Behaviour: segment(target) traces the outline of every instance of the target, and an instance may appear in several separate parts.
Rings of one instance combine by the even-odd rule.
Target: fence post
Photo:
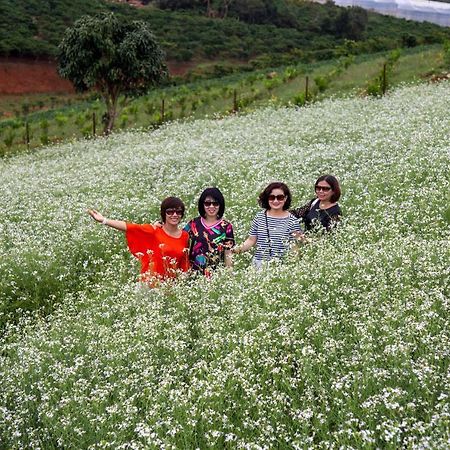
[[[29,123],[27,119],[25,126],[26,132],[26,142],[27,148],[29,151],[30,147],[30,138],[29,127]]]
[[[386,68],[386,63],[384,63],[383,68],[382,86],[382,94],[385,95],[387,88]]]
[[[310,77],[306,76],[305,83],[305,102],[309,101],[308,100],[308,96],[309,94],[308,90],[309,84],[309,78]]]
[[[233,111],[234,113],[238,111],[237,98],[237,93],[236,89],[234,89],[233,96]]]
[[[96,117],[95,110],[92,115],[92,122],[93,136],[96,136]]]
[[[165,108],[165,99],[163,98],[161,102],[161,122],[164,122]]]

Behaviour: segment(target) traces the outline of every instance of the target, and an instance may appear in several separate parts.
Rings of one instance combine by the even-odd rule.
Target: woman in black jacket
[[[325,229],[328,231],[335,227],[342,215],[341,209],[338,203],[341,193],[341,189],[337,178],[332,175],[323,175],[316,180],[315,187],[315,191],[316,197],[303,206],[290,211],[292,214],[303,222],[306,230],[321,229]]]

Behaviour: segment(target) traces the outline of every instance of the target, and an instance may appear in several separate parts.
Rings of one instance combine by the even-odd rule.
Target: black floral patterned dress
[[[215,268],[225,260],[225,250],[230,249],[234,244],[234,234],[232,224],[225,219],[221,219],[211,226],[207,225],[202,217],[197,217],[188,222],[188,224],[183,229],[189,233],[190,243],[189,258],[193,269],[201,272],[206,275],[210,275],[210,270]]]

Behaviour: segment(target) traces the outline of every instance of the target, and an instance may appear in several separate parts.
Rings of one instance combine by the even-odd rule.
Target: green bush
[[[40,141],[42,145],[47,146],[50,142],[50,140],[48,135],[49,134],[44,131],[40,136]]]
[[[448,70],[450,70],[450,41],[446,41],[443,45],[443,59],[445,67]]]
[[[13,128],[9,128],[5,135],[3,139],[3,141],[7,148],[9,149],[11,148],[16,137],[16,133]]]
[[[62,128],[66,125],[68,121],[68,117],[60,113],[59,113],[55,115],[55,121],[58,127],[58,128]]]
[[[329,86],[330,82],[329,78],[325,76],[316,76],[318,77],[314,77],[314,82],[320,92],[324,92]]]

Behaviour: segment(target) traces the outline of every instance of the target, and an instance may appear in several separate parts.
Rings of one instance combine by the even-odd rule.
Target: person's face
[[[268,197],[268,202],[270,209],[275,210],[282,210],[285,204],[286,200],[286,196],[283,190],[278,188],[276,188],[271,191]]]
[[[166,219],[165,223],[172,225],[176,225],[177,226],[180,222],[183,216],[182,209],[180,208],[168,208],[166,211]]]
[[[315,186],[315,191],[317,198],[321,201],[331,201],[331,198],[333,194],[333,192],[332,188],[329,183],[323,180],[318,182]]]
[[[207,196],[204,201],[204,207],[206,215],[206,218],[212,218],[216,219],[218,215],[219,209],[220,206],[218,201],[212,197],[211,196]]]

